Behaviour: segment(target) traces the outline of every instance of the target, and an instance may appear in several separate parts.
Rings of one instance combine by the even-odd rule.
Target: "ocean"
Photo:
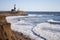
[[[60,15],[60,12],[26,12],[24,13],[31,14],[39,14],[42,15],[40,14],[47,15]]]
[[[32,18],[32,20],[38,20],[37,22],[35,21],[35,23],[46,22],[49,20],[51,20],[60,21],[60,12],[25,12],[30,15],[28,16],[34,16],[30,18]],[[36,19],[34,19],[34,18],[35,18]]]
[[[25,16],[10,16],[6,17],[7,22],[11,23],[11,29],[15,31],[21,32],[26,35],[34,39],[35,40],[60,40],[60,12],[24,12],[29,15]]]

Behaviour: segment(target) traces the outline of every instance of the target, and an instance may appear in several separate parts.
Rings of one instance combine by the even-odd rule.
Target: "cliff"
[[[15,37],[15,36],[11,30],[10,26],[11,24],[6,22],[5,17],[6,16],[0,16],[0,40],[17,40]]]
[[[24,14],[25,15],[24,13],[20,12],[0,12],[0,40],[32,40],[30,38],[25,36],[21,33],[15,32],[11,30],[11,24],[9,23],[7,23],[6,18],[5,20],[6,16],[13,15],[17,15],[15,14],[22,15]]]

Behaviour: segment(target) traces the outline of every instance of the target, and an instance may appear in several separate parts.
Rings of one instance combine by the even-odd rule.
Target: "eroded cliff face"
[[[6,18],[5,20],[6,16],[0,16],[0,40],[17,40],[17,38],[15,38],[15,36],[12,31],[10,26],[11,24],[6,22]]]
[[[11,29],[11,24],[9,23],[7,23],[6,19],[6,15],[0,15],[0,40],[32,40],[28,37],[26,37],[21,33],[13,32]]]
[[[11,32],[10,23],[1,23],[0,26],[0,40],[17,40],[14,35],[12,31]]]

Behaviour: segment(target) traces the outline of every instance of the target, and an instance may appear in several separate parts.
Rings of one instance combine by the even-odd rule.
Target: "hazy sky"
[[[15,3],[18,10],[19,9],[26,11],[60,11],[60,0],[0,0],[0,11],[7,10],[11,10],[13,7]]]

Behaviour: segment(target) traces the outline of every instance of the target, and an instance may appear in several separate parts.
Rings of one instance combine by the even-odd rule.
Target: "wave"
[[[54,16],[56,15],[52,15],[42,14],[28,14],[28,16]]]
[[[42,36],[48,40],[60,40],[60,25],[55,25],[47,23],[41,23],[39,24],[33,29],[35,33],[41,36]]]
[[[28,16],[42,16],[44,15],[33,14],[28,14]]]
[[[6,17],[7,22],[10,23],[15,23],[23,21],[24,22],[33,23],[36,24],[34,23],[39,23],[41,19],[41,17],[36,17],[32,16],[34,17],[28,16],[8,16],[10,17]],[[42,21],[43,21],[43,20],[42,19]]]
[[[20,25],[29,25],[33,26],[33,24],[29,22],[24,20],[21,20],[13,24]]]
[[[10,17],[6,17],[7,22],[10,23],[15,23],[19,20],[16,19],[20,19],[18,17],[14,16],[8,16]]]
[[[48,20],[49,23],[58,24],[60,24],[60,21],[56,21],[52,19]]]
[[[6,19],[8,23],[15,23],[21,20],[21,18],[27,17],[25,16],[7,16]]]

